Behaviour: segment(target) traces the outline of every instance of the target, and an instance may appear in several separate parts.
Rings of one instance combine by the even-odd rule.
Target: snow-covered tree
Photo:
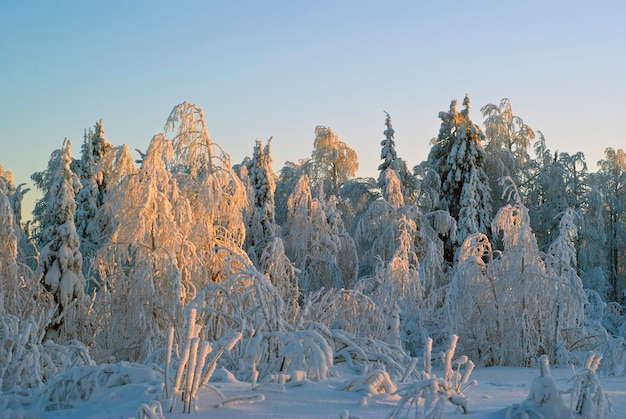
[[[466,237],[474,233],[480,233],[487,234],[490,221],[492,217],[491,194],[488,178],[484,171],[486,154],[481,144],[485,139],[485,135],[479,126],[470,119],[470,101],[467,95],[463,102],[464,109],[457,112],[457,101],[453,99],[448,112],[440,112],[439,116],[442,121],[439,134],[429,154],[429,163],[438,174],[442,182],[440,196],[439,208],[449,211],[452,217],[457,220],[457,232],[455,241],[450,243],[448,248],[451,252],[447,259],[452,260],[454,251],[462,244]]]
[[[563,332],[575,330],[580,327],[584,318],[584,308],[587,303],[587,299],[582,282],[577,273],[577,258],[576,245],[578,226],[577,213],[569,207],[560,217],[558,235],[551,244],[545,257],[546,271],[554,279],[556,288],[554,298],[554,315],[553,337],[545,336],[544,340],[550,343],[544,346],[551,351],[547,354],[555,360],[557,355],[556,351],[558,346],[564,343]]]
[[[398,180],[394,170],[386,169],[387,180],[383,198],[372,202],[367,209],[360,217],[354,235],[360,257],[359,261],[361,278],[356,289],[369,296],[388,317],[397,311],[400,336],[412,354],[418,351],[423,342],[424,331],[431,315],[440,307],[441,300],[437,294],[437,290],[447,283],[445,274],[446,266],[444,259],[443,242],[439,236],[454,236],[456,229],[456,224],[447,211],[437,211],[423,214],[417,206],[404,204]]]
[[[535,237],[530,226],[529,213],[510,178],[502,181],[509,204],[499,210],[491,225],[495,232],[502,234],[503,251],[494,253],[487,237],[481,234],[470,236],[462,246],[446,303],[450,331],[458,330],[463,349],[487,364],[504,365],[531,365],[540,354],[547,354],[554,359],[559,345],[569,349],[577,338],[572,329],[580,324],[584,300],[580,280],[566,273],[574,274],[569,259],[555,271],[556,261],[559,257],[566,259],[571,247],[556,245],[549,260],[549,269],[541,256]],[[568,228],[564,227],[563,244],[567,243]],[[565,330],[564,323],[568,324],[569,334],[561,333]]]
[[[578,265],[583,283],[585,288],[593,290],[603,297],[604,301],[607,301],[610,287],[608,280],[610,270],[609,265],[607,241],[605,226],[604,208],[605,204],[603,200],[598,182],[598,176],[592,173],[589,177],[590,190],[587,199],[587,204],[584,210],[584,224],[579,233],[580,238],[578,256]]]
[[[287,221],[283,229],[287,255],[299,271],[299,284],[304,293],[314,292],[322,288],[328,289],[333,288],[338,289],[346,287],[346,282],[352,281],[356,273],[351,272],[349,278],[342,278],[343,271],[338,259],[339,253],[342,249],[342,237],[338,233],[341,228],[334,217],[339,216],[331,211],[327,214],[327,205],[323,199],[313,198],[307,175],[302,175],[289,199]],[[343,260],[343,266],[354,266],[349,260]]]
[[[404,198],[401,192],[400,182],[394,170],[388,168],[385,172],[385,186],[383,190],[383,199],[379,199],[372,202],[359,218],[354,235],[360,255],[360,276],[373,275],[378,268],[383,264],[389,263],[397,253],[401,243],[400,236],[406,231],[411,242],[411,252],[419,252],[424,249],[416,249],[418,231],[421,229],[422,215],[419,209],[412,205],[405,205]],[[407,229],[407,221],[412,227]],[[413,266],[417,268],[417,263]]]
[[[572,209],[577,210],[585,206],[585,200],[587,196],[588,188],[587,178],[588,176],[588,170],[584,155],[581,151],[571,155],[568,153],[560,153],[558,161],[563,167],[565,192],[568,198],[568,203]]]
[[[502,179],[503,189],[511,204],[501,208],[494,219],[492,225],[494,232],[502,235],[503,250],[499,258],[493,262],[491,267],[493,280],[497,282],[497,291],[494,300],[496,314],[491,323],[494,328],[489,336],[498,336],[498,343],[492,342],[492,354],[484,354],[492,359],[494,364],[528,365],[538,353],[546,353],[552,349],[543,346],[543,338],[548,336],[545,331],[552,330],[553,325],[551,321],[554,313],[544,309],[553,305],[555,284],[545,271],[545,264],[540,255],[536,239],[531,228],[530,219],[528,210],[523,204],[516,188],[510,179]]]
[[[13,174],[7,170],[0,164],[0,181],[2,181],[6,190],[5,194],[9,198],[13,211],[13,215],[16,225],[22,227],[22,199],[25,194],[30,191],[30,188],[23,188],[25,184],[14,185]]]
[[[52,221],[48,212],[48,202],[50,198],[50,189],[60,166],[62,165],[61,157],[62,149],[57,149],[52,152],[49,159],[46,170],[40,172],[36,172],[31,175],[31,179],[36,187],[42,194],[41,198],[36,201],[33,211],[33,227],[30,229],[31,237],[38,245],[43,245],[43,233]]]
[[[28,232],[29,222],[25,226],[22,222],[22,201],[25,194],[30,191],[30,188],[24,188],[25,184],[14,186],[13,174],[7,170],[0,164],[0,183],[4,185],[5,195],[9,200],[13,213],[13,219],[18,249],[17,260],[32,270],[36,269],[37,265],[38,251],[35,245],[28,236]]]
[[[104,183],[105,187],[104,193],[105,197],[103,201],[106,201],[106,196],[112,192],[126,176],[135,174],[138,170],[129,148],[128,145],[122,145],[113,148],[102,157],[97,167],[95,176],[99,179],[106,177],[107,181]]]
[[[355,178],[351,179],[344,184],[340,190],[338,205],[342,213],[342,218],[351,236],[353,237],[359,220],[372,202],[381,198],[381,191],[375,179],[367,177],[365,178]]]
[[[17,269],[17,237],[15,233],[13,208],[7,195],[8,191],[4,178],[0,176],[0,315],[7,313],[15,313],[17,307],[13,307],[18,301],[17,295],[19,286],[19,281]]]
[[[139,173],[129,174],[118,180],[115,171],[111,172],[111,183],[120,182],[109,192],[102,215],[109,220],[109,244],[98,253],[98,263],[103,283],[99,322],[103,329],[97,348],[99,357],[121,359],[140,359],[161,344],[163,332],[168,326],[181,324],[183,306],[201,289],[221,279],[235,270],[248,267],[249,260],[242,248],[245,232],[242,215],[246,202],[242,184],[230,166],[230,157],[211,141],[207,130],[203,110],[187,102],[175,107],[167,121],[166,131],[175,133],[171,141],[163,133],[155,136],[143,158]],[[121,149],[119,164],[125,163],[127,154]],[[137,297],[146,303],[135,304]]]
[[[562,215],[558,236],[543,260],[530,225],[529,211],[523,204],[516,188],[509,177],[502,180],[506,196],[511,203],[500,209],[492,223],[493,232],[502,234],[503,251],[494,253],[486,236],[481,234],[470,236],[462,246],[446,303],[450,332],[458,331],[464,350],[469,351],[487,364],[514,365],[531,365],[540,354],[547,354],[552,360],[560,357],[559,348],[568,351],[586,335],[581,327],[584,317],[584,306],[587,300],[575,268],[576,264],[573,240],[576,229],[573,210]]]
[[[390,260],[394,254],[396,249],[398,232],[396,223],[397,213],[396,208],[385,200],[380,199],[372,202],[367,209],[359,219],[354,236],[360,258],[360,269],[359,276],[372,276],[379,264]]]
[[[387,182],[389,186],[385,194],[385,198],[373,201],[359,218],[354,234],[359,256],[360,276],[371,276],[383,265],[388,263],[395,257],[402,242],[399,238],[407,231],[412,244],[410,248],[412,252],[416,254],[421,266],[414,264],[414,269],[422,269],[422,281],[427,290],[431,291],[443,285],[443,274],[445,270],[444,249],[441,237],[453,237],[456,232],[456,223],[447,211],[432,211],[424,214],[416,205],[397,205],[402,203],[402,196],[398,191],[398,181],[393,170],[387,170],[387,176],[391,179]]]
[[[404,197],[403,200],[409,203],[415,203],[416,199],[416,180],[412,173],[408,170],[406,162],[402,159],[398,157],[395,148],[394,134],[395,132],[392,126],[390,115],[385,111],[386,117],[385,124],[386,128],[384,132],[385,138],[381,142],[381,152],[380,157],[383,161],[378,167],[379,173],[378,184],[381,189],[385,189],[385,183],[387,179],[385,172],[389,169],[395,171],[396,175],[400,182],[401,191]]]
[[[299,311],[300,288],[298,282],[297,270],[286,254],[284,240],[279,236],[274,236],[268,241],[260,255],[258,262],[259,270],[267,276],[275,287],[285,303],[283,317],[289,322],[293,322]]]
[[[382,149],[380,157],[383,162],[379,165],[378,169],[380,173],[379,178],[379,183],[382,183],[381,180],[386,169],[391,168],[393,169],[397,155],[395,148],[394,134],[395,132],[392,126],[391,119],[390,115],[385,111],[386,117],[385,123],[386,129],[384,132],[385,138],[381,142]]]
[[[626,269],[626,258],[624,257],[626,245],[626,154],[623,149],[614,150],[608,147],[605,151],[605,158],[598,162],[598,173],[599,187],[605,203],[605,223],[607,242],[607,252],[609,264],[609,278],[611,285],[609,300],[619,301],[624,297],[623,292],[626,287],[626,279],[624,273]]]
[[[285,303],[286,317],[293,320],[298,311],[299,286],[295,268],[285,253],[284,243],[275,220],[275,204],[276,176],[272,168],[271,137],[264,147],[261,140],[257,139],[252,158],[246,158],[240,167],[239,175],[247,186],[250,203],[245,212],[246,236],[244,247],[258,270],[268,276],[270,280],[277,288]]]
[[[562,167],[556,164],[558,153],[553,154],[547,146],[545,136],[538,130],[538,138],[534,145],[534,149],[536,157],[527,164],[525,168],[529,181],[519,186],[521,194],[524,198],[524,202],[530,213],[533,229],[536,233],[540,248],[546,250],[551,241],[551,237],[556,227],[556,217],[568,207],[564,192]]]
[[[77,208],[76,213],[76,224],[77,232],[81,240],[81,252],[84,257],[83,272],[87,279],[93,275],[91,262],[94,254],[103,239],[102,230],[95,221],[98,212],[104,201],[107,182],[107,173],[97,167],[100,162],[113,147],[104,137],[104,130],[103,121],[99,120],[95,125],[95,132],[91,130],[85,133],[81,151],[81,159],[77,169],[82,187],[76,197]]]
[[[227,261],[233,252],[247,260],[243,247],[246,232],[243,214],[248,204],[244,185],[232,168],[230,156],[217,144],[213,142],[209,135],[203,110],[196,105],[184,101],[173,109],[166,123],[165,130],[174,134],[172,140],[173,151],[172,160],[169,165],[184,197],[189,201],[192,211],[192,220],[189,229],[189,239],[194,245],[202,264],[194,267],[195,271],[193,275],[197,284],[205,285],[210,281],[219,281],[224,272]]]
[[[100,296],[99,333],[96,355],[105,359],[139,360],[156,349],[162,338],[162,332],[171,325],[181,325],[183,305],[194,295],[188,271],[196,262],[194,248],[188,241],[191,210],[189,203],[181,194],[176,181],[167,169],[173,153],[171,142],[162,135],[156,135],[151,141],[139,173],[125,176],[110,194],[103,208],[110,222],[110,243],[99,251],[96,262],[100,269],[100,277],[103,282],[103,292]]]
[[[418,165],[414,166],[413,171],[416,187],[415,202],[424,213],[436,210],[439,206],[441,185],[441,180],[436,170],[434,170],[426,160]]]
[[[104,188],[101,192],[102,204],[98,209],[94,218],[90,220],[89,231],[98,232],[94,257],[98,250],[109,244],[110,237],[114,233],[115,227],[114,220],[115,214],[108,211],[104,206],[110,195],[114,193],[124,179],[128,176],[132,176],[136,174],[138,169],[127,145],[122,145],[111,149],[103,156],[96,168],[95,179],[106,178]],[[93,283],[88,285],[98,288],[103,284],[99,278],[99,268],[92,258],[91,279]]]
[[[394,329],[398,329],[388,337],[393,339],[387,342],[400,344],[402,338],[414,334],[416,330],[407,330],[408,321],[421,314],[424,297],[424,290],[423,283],[420,278],[420,265],[414,240],[417,228],[417,223],[405,214],[399,212],[397,220],[393,220],[396,237],[393,243],[395,250],[392,256],[385,260],[379,260],[373,278],[364,280],[357,286],[357,290],[361,290],[373,299],[387,318],[391,319],[396,317],[398,324]]]
[[[488,364],[496,362],[494,354],[497,329],[498,304],[497,300],[499,289],[497,280],[490,270],[493,254],[491,244],[487,236],[481,233],[476,233],[466,239],[459,251],[457,263],[454,268],[452,278],[445,301],[445,309],[447,325],[447,333],[454,333],[459,335],[463,352],[475,359]]]
[[[14,182],[14,178],[12,172],[4,168],[4,166],[0,163],[0,178],[2,190],[2,194],[3,193],[8,196],[13,193],[15,189]]]
[[[253,156],[246,165],[248,169],[247,171],[252,190],[252,202],[249,219],[246,222],[246,243],[244,247],[250,252],[251,249],[259,255],[262,251],[266,241],[270,238],[275,236],[277,232],[277,226],[275,220],[275,204],[274,197],[276,186],[276,181],[272,166],[271,143],[271,138],[264,147],[261,140],[257,140],[254,150]]]
[[[524,184],[526,202],[530,209],[532,227],[536,234],[540,249],[545,252],[554,239],[559,228],[559,216],[569,208],[579,211],[584,206],[588,191],[587,180],[587,167],[582,153],[571,154],[555,152],[552,158],[547,157],[552,154],[547,148],[541,147],[537,150],[545,156],[538,155],[537,161],[529,165],[534,174],[531,181]],[[541,134],[538,143],[545,143],[545,139]],[[585,221],[581,217],[580,224]]]
[[[524,164],[530,157],[528,153],[532,140],[536,137],[532,128],[524,123],[522,118],[513,114],[512,107],[509,98],[503,98],[499,105],[492,104],[488,104],[482,107],[481,111],[485,119],[484,123],[487,142],[486,150],[489,152],[501,149],[507,150],[512,153],[520,163]]]
[[[307,172],[313,189],[317,191],[320,187],[325,196],[337,195],[341,186],[350,178],[356,174],[359,166],[358,157],[355,151],[348,146],[345,142],[341,141],[331,128],[323,126],[316,126],[315,131],[316,137],[314,141],[314,147],[311,159],[307,165],[308,169]]]
[[[382,185],[382,189],[383,197],[390,205],[396,209],[401,207],[405,204],[404,195],[403,197],[400,181],[397,176],[395,171],[392,169],[385,170]]]
[[[45,230],[42,231],[41,238],[43,245],[37,270],[43,283],[49,292],[53,294],[55,301],[58,305],[58,311],[48,333],[48,337],[75,338],[78,332],[77,328],[85,301],[85,281],[82,271],[82,256],[80,252],[80,242],[74,222],[76,208],[75,195],[81,186],[78,177],[71,171],[71,141],[66,138],[59,156],[59,163],[55,172],[51,173],[50,186],[48,193]]]
[[[281,226],[283,226],[287,219],[288,207],[288,200],[297,183],[304,172],[304,168],[306,161],[302,160],[298,163],[287,161],[280,170],[278,176],[275,193],[275,211],[276,223]]]
[[[358,275],[358,255],[356,249],[356,245],[354,241],[347,231],[344,224],[341,210],[338,208],[337,197],[332,195],[327,201],[323,202],[324,206],[324,210],[328,224],[329,230],[334,239],[338,243],[337,250],[336,262],[340,270],[343,286],[350,289],[353,287]]]
[[[518,186],[526,180],[524,167],[530,160],[529,151],[531,143],[535,136],[535,132],[530,126],[526,125],[521,117],[514,115],[509,98],[503,98],[499,105],[489,103],[481,108],[484,119],[486,142],[485,150],[487,155],[485,170],[489,178],[494,203],[493,207],[497,209],[506,204],[500,200],[500,194],[495,192],[498,188],[498,181],[501,177],[510,176]]]

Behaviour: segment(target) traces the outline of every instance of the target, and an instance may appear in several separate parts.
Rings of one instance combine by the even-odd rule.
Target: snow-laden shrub
[[[24,321],[10,315],[1,315],[0,320],[0,391],[18,388],[24,390],[41,388],[54,377],[65,370],[82,365],[91,365],[93,362],[86,347],[80,341],[69,341],[64,344],[58,344],[50,340],[43,342],[45,327],[50,318],[36,320],[32,317]]]
[[[156,409],[163,397],[163,375],[150,367],[124,362],[116,364],[82,365],[65,369],[54,374],[41,388],[26,390],[13,389],[0,395],[0,412],[11,417],[28,417],[42,411],[70,411],[77,408],[84,412],[104,412],[108,409],[112,409],[111,400],[119,399],[114,408],[121,412],[137,410],[137,405],[151,406],[149,418],[162,418],[158,414],[160,407]],[[146,414],[149,410],[143,409]],[[64,347],[59,344],[59,349]]]
[[[383,341],[368,337],[361,337],[353,335],[343,330],[334,329],[330,331],[335,353],[335,363],[339,364],[344,363],[349,367],[357,371],[369,371],[375,369],[383,369],[394,379],[405,379],[413,376],[415,372],[411,369],[411,358],[401,347],[389,344]]]
[[[327,379],[329,367],[333,365],[333,352],[328,340],[313,328],[301,327],[295,329],[283,319],[283,301],[275,286],[263,275],[250,266],[250,269],[226,274],[220,283],[212,284],[198,292],[198,296],[190,303],[187,310],[193,309],[197,310],[197,322],[202,328],[198,338],[209,341],[216,341],[232,333],[240,333],[242,338],[231,353],[225,353],[221,362],[229,370],[236,371],[240,379],[249,380],[254,383],[269,380],[271,376],[278,374],[298,375],[300,371],[304,371],[308,379]]]
[[[587,297],[576,271],[576,213],[568,209],[561,214],[556,237],[545,254],[541,253],[531,226],[529,211],[524,205],[516,187],[509,178],[501,178],[504,194],[511,203],[501,208],[493,219],[492,228],[496,235],[501,235],[503,251],[495,251],[486,234],[469,235],[457,253],[457,262],[445,302],[448,330],[461,337],[462,352],[470,354],[486,365],[533,365],[541,354],[547,354],[552,359],[566,359],[569,352],[582,342],[588,341],[593,331],[584,327]]]
[[[212,283],[197,292],[196,297],[187,305],[186,312],[194,308],[197,312],[197,323],[202,326],[201,339],[209,341],[216,341],[232,331],[241,332],[246,338],[252,335],[254,331],[274,331],[285,330],[286,324],[282,317],[284,305],[283,301],[275,286],[252,266],[246,269],[221,273],[224,277],[220,283]]]
[[[220,361],[220,365],[236,373],[239,379],[262,383],[270,381],[295,381],[303,376],[308,379],[319,380],[327,378],[335,362],[342,362],[357,370],[372,369],[380,364],[391,376],[401,378],[407,371],[403,366],[410,364],[410,357],[398,346],[372,338],[389,330],[389,326],[375,304],[363,294],[353,291],[343,291],[320,292],[308,297],[294,324],[287,323],[282,316],[283,302],[278,292],[265,276],[251,269],[225,275],[221,283],[213,284],[198,292],[198,296],[191,302],[187,310],[192,308],[197,310],[197,323],[203,328],[198,336],[202,340],[215,341],[232,332],[242,333],[242,338],[232,351],[224,354]],[[360,334],[349,333],[353,330]]]
[[[599,368],[602,373],[611,376],[618,376],[623,375],[626,367],[626,344],[625,340],[626,336],[616,336],[612,334],[598,321],[588,321],[580,328],[565,330],[564,334],[569,342],[572,342],[568,348],[569,356],[569,363],[576,365],[584,365],[587,355],[590,351],[603,354],[603,361]]]
[[[260,254],[258,263],[259,269],[267,275],[280,294],[285,304],[283,317],[288,321],[293,322],[300,309],[298,301],[300,294],[297,275],[297,270],[285,254],[284,243],[281,237],[271,237],[264,246]]]
[[[449,330],[461,337],[460,351],[479,361],[491,362],[491,358],[496,358],[492,354],[501,342],[496,329],[498,324],[494,319],[498,318],[497,286],[498,282],[497,278],[489,272],[487,261],[491,260],[492,248],[489,239],[483,234],[475,234],[468,237],[458,251],[457,256],[457,266],[452,275],[445,301],[446,322]]]
[[[601,321],[603,317],[603,314],[607,306],[606,302],[603,298],[599,293],[592,289],[585,289],[586,296],[587,298],[587,302],[584,307],[585,311],[585,319],[592,321]]]
[[[611,302],[606,305],[604,312],[605,317],[608,317],[614,319],[613,321],[619,324],[624,321],[624,315],[623,311],[624,307],[616,302]]]
[[[358,290],[322,290],[306,298],[294,328],[298,330],[313,328],[323,335],[332,347],[335,363],[343,364],[357,371],[371,370],[383,367],[393,378],[401,378],[406,372],[405,366],[411,362],[411,358],[403,349],[399,335],[400,322],[398,305],[391,306],[393,312],[387,313],[368,296]]]
[[[308,323],[315,323],[323,325],[330,329],[340,329],[357,336],[375,337],[384,341],[395,340],[397,336],[397,327],[393,317],[393,313],[386,313],[366,294],[357,290],[321,290],[306,297],[295,327],[302,328]],[[395,313],[396,319],[398,313]]]
[[[161,403],[156,401],[147,404],[146,403],[142,404],[138,410],[137,415],[137,419],[160,419],[164,418]]]
[[[402,397],[388,417],[394,419],[404,417],[414,408],[416,418],[421,417],[432,419],[442,418],[447,401],[458,407],[456,412],[468,413],[468,406],[464,391],[471,386],[476,384],[475,380],[469,381],[475,365],[466,355],[453,360],[459,336],[453,335],[450,340],[448,350],[439,354],[443,364],[444,374],[441,378],[432,373],[431,362],[432,339],[428,339],[424,352],[424,369],[421,373],[419,379],[395,392]]]
[[[343,391],[352,391],[365,393],[366,397],[378,394],[389,394],[393,393],[398,389],[387,372],[383,370],[374,370],[368,372],[357,378],[349,381],[343,385]]]
[[[315,380],[323,380],[329,377],[331,368],[333,364],[333,352],[332,348],[324,336],[316,330],[309,329],[284,332],[259,332],[253,336],[244,344],[245,352],[239,366],[238,374],[240,378],[252,381],[253,387],[259,382],[276,381],[273,377],[278,375],[286,377],[283,381],[299,381],[303,378]]]
[[[602,359],[602,355],[590,352],[584,365],[584,368],[571,379],[573,386],[566,392],[571,395],[570,404],[570,409],[574,412],[586,418],[593,417],[599,419],[604,417],[604,413],[605,405],[607,405],[610,411],[612,407],[611,401],[604,391],[600,383],[596,372]]]
[[[126,398],[130,399],[129,392],[135,393],[134,402],[143,401],[147,403],[161,400],[163,393],[163,375],[151,368],[138,364],[122,362],[117,364],[86,365],[66,370],[56,376],[46,384],[42,391],[40,405],[41,409],[46,411],[72,409],[87,403],[93,404],[93,411],[97,411],[110,404],[114,392],[124,394]]]

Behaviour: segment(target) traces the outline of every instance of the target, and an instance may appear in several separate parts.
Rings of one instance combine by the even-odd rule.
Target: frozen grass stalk
[[[198,350],[198,358],[196,362],[195,370],[193,372],[193,380],[190,392],[190,396],[192,407],[195,412],[196,408],[197,392],[199,388],[202,375],[202,371],[206,363],[206,359],[212,348],[209,342],[204,341],[200,342]]]
[[[191,340],[193,338],[195,331],[196,309],[191,309],[189,313],[187,329],[187,336],[181,356],[176,375],[174,384],[174,388],[170,404],[170,412],[173,412],[178,398],[182,395],[181,387],[185,368],[189,360]]]
[[[173,346],[174,336],[175,329],[171,326],[168,330],[168,334],[166,354],[166,363],[164,375],[165,377],[165,395],[168,400],[170,396],[169,391],[170,386],[169,379],[169,371],[171,363],[171,358]]]
[[[440,354],[444,365],[444,380],[450,380],[453,374],[452,365],[452,359],[454,355],[456,349],[456,345],[458,341],[458,335],[452,335],[449,346],[448,350],[445,352]]]
[[[189,360],[187,370],[186,382],[185,389],[185,393],[184,397],[185,401],[183,411],[183,413],[191,413],[192,391],[193,383],[194,379],[193,377],[197,362],[198,350],[199,342],[199,338],[195,337],[191,340]]]
[[[431,374],[432,366],[431,364],[432,360],[432,347],[433,341],[431,337],[428,337],[425,348],[424,353],[424,372],[428,374]]]

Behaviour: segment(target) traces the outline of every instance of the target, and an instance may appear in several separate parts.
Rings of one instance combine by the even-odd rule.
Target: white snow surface
[[[223,370],[217,370],[211,384],[228,399],[240,397],[248,400],[229,403],[221,407],[213,406],[220,401],[217,394],[209,388],[202,388],[199,393],[198,412],[190,414],[167,412],[167,405],[163,402],[163,416],[170,419],[197,418],[231,419],[236,418],[339,418],[363,419],[387,418],[400,397],[387,394],[368,395],[357,391],[342,391],[346,384],[359,377],[357,373],[343,366],[333,366],[330,378],[317,382],[306,380],[291,384],[259,385],[254,391],[250,383],[237,381],[234,377]],[[464,392],[468,399],[469,411],[466,415],[455,412],[455,406],[448,402],[443,418],[504,418],[508,407],[522,402],[527,398],[531,383],[539,374],[539,368],[490,367],[475,369],[471,377],[479,383]],[[19,412],[0,412],[0,417],[19,418],[138,418],[138,412],[142,404],[150,405],[150,397],[154,397],[154,381],[149,380],[143,390],[140,384],[134,383],[129,387],[111,387],[108,393],[98,394],[98,399],[83,403],[72,409],[43,412],[38,407]],[[626,376],[613,377],[601,377],[600,382],[613,405],[612,411],[605,410],[605,419],[626,418]],[[552,368],[551,373],[560,391],[565,391],[571,387],[572,370],[568,368]],[[563,401],[568,407],[570,402],[569,394],[562,394]],[[433,367],[433,373],[441,377],[442,371]],[[414,417],[414,410],[406,417]],[[403,384],[398,382],[398,387],[402,388]]]

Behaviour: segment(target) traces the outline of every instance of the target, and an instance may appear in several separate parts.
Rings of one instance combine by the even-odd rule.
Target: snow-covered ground
[[[325,382],[305,382],[302,386],[290,388],[283,392],[263,391],[264,401],[252,403],[242,403],[216,409],[209,406],[217,399],[208,390],[201,394],[202,401],[199,412],[203,417],[220,418],[339,418],[347,410],[352,417],[369,418],[386,418],[398,400],[397,396],[378,395],[370,398],[364,403],[365,395],[360,393],[342,391],[343,383],[356,377],[345,369],[340,369],[341,375]],[[465,392],[469,402],[469,413],[464,416],[478,418],[504,418],[506,408],[516,403],[520,403],[527,397],[532,380],[540,374],[537,368],[492,367],[492,368],[476,368],[471,376],[478,381],[478,385],[470,388]],[[601,384],[613,402],[613,412],[605,414],[605,418],[626,418],[626,376],[601,378]],[[560,390],[564,391],[571,387],[569,381],[572,376],[571,370],[561,368],[551,370]],[[244,393],[251,394],[250,384],[219,383],[220,390],[228,395],[234,395]],[[455,414],[455,406],[449,403],[444,417],[464,417]],[[569,395],[563,395],[564,402],[569,405]],[[187,415],[167,415],[172,418],[182,418]]]
[[[206,388],[199,392],[198,412],[192,415],[164,412],[165,418],[180,419],[195,417],[204,417],[217,419],[248,418],[387,418],[399,397],[385,394],[371,396],[358,392],[342,390],[346,383],[358,377],[353,371],[343,367],[335,366],[333,377],[322,382],[304,381],[297,385],[281,389],[278,385],[252,390],[250,384],[237,381],[218,370],[214,376],[224,380],[210,383],[227,398],[243,396],[246,400],[215,407],[220,400],[213,390]],[[531,383],[539,374],[539,368],[492,367],[475,369],[471,377],[479,383],[465,392],[469,402],[469,414],[457,415],[453,404],[448,404],[443,418],[461,417],[476,418],[504,418],[507,407],[523,401],[528,395]],[[41,418],[120,418],[137,417],[137,411],[142,402],[141,386],[125,389],[103,395],[101,400],[88,403],[71,410],[45,412],[27,411],[24,417]],[[626,418],[626,376],[614,377],[601,377],[599,381],[613,403],[612,412],[605,411],[605,419]],[[572,371],[566,368],[552,368],[551,372],[561,392],[571,387]],[[567,406],[570,402],[569,394],[563,394],[562,398]],[[432,370],[437,376],[442,371]]]

